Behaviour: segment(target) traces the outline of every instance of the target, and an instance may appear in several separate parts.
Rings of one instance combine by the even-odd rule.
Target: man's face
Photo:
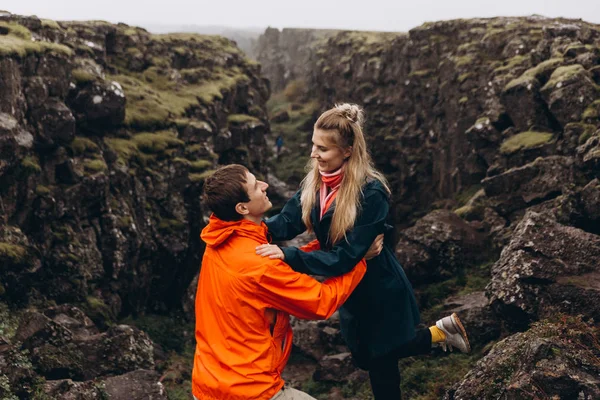
[[[267,196],[266,191],[269,185],[265,182],[256,179],[256,178],[251,172],[246,172],[246,189],[250,201],[245,203],[248,210],[248,217],[254,218],[260,220],[266,211],[268,211],[272,206],[272,204]]]

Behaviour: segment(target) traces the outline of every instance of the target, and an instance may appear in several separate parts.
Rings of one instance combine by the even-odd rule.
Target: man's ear
[[[248,214],[249,212],[249,211],[245,203],[240,202],[236,204],[235,209],[237,213],[243,216]]]

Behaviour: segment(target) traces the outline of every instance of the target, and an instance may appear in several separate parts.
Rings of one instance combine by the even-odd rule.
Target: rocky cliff
[[[260,174],[266,174],[264,148],[269,126],[264,105],[270,93],[257,64],[246,59],[234,43],[224,38],[191,34],[153,35],[143,29],[100,22],[58,22],[2,13],[0,21],[0,398],[42,398],[35,395],[44,392],[63,399],[85,391],[89,396],[122,392],[114,398],[148,398],[148,393],[160,393],[157,398],[166,397],[154,371],[156,348],[144,332],[115,322],[124,316],[181,310],[190,283],[197,273],[203,248],[198,236],[206,213],[198,202],[203,180],[217,164],[240,162]],[[141,386],[136,397],[122,387]]]
[[[318,47],[329,37],[338,32],[334,30],[322,30],[291,28],[285,28],[281,30],[274,28],[267,28],[263,34],[259,37],[254,49],[254,54],[257,60],[263,67],[262,71],[265,77],[269,79],[272,91],[278,92],[284,89],[288,83],[298,79],[304,80],[315,71],[310,61]]]
[[[418,384],[429,380],[417,370],[448,372],[428,360],[407,362],[404,389],[409,397],[423,396],[426,390],[428,398],[478,399],[505,396],[512,398],[596,398],[598,382],[598,314],[600,242],[598,180],[600,173],[600,27],[580,20],[550,19],[534,16],[525,18],[501,18],[445,21],[425,24],[406,33],[338,32],[313,44],[306,69],[306,99],[317,100],[322,111],[338,102],[355,102],[365,107],[367,118],[365,130],[376,164],[392,182],[394,221],[397,228],[396,253],[415,286],[425,322],[431,323],[444,312],[459,311],[466,321],[477,349],[473,359],[456,358],[457,369],[471,373],[450,378],[459,383],[454,387]],[[334,364],[331,358],[339,352],[323,334],[312,333],[308,340],[315,344],[326,342],[324,356],[308,350],[304,353],[321,363],[312,378],[317,381],[349,381],[352,368],[339,353]],[[582,344],[581,364],[565,354]],[[322,366],[337,366],[339,373],[322,379]],[[527,355],[515,363],[508,360],[523,352]],[[507,338],[490,351],[490,346],[501,337]],[[274,123],[275,134],[287,131]],[[341,396],[332,386],[329,396]],[[282,65],[278,61],[264,69]],[[290,105],[289,112],[300,108]]]

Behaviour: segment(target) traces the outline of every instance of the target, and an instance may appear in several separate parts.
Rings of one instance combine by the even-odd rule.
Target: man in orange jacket
[[[192,393],[197,400],[263,400],[314,399],[308,395],[295,389],[285,388],[281,373],[289,358],[292,345],[292,332],[289,320],[290,314],[303,319],[327,319],[346,301],[367,270],[364,259],[350,272],[321,283],[309,276],[294,271],[285,263],[278,259],[263,258],[254,252],[258,245],[268,243],[266,226],[262,220],[263,214],[273,206],[266,195],[267,184],[259,180],[242,165],[228,165],[217,170],[204,184],[203,203],[213,214],[200,236],[206,244],[195,301],[196,315],[196,345],[192,378]]]

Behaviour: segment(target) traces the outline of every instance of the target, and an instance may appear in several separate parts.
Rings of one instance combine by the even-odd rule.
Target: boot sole
[[[471,347],[468,338],[466,331],[459,317],[456,313],[451,314],[451,319],[453,323],[460,331],[465,342],[467,346],[467,352],[465,353],[469,353],[471,351]]]

